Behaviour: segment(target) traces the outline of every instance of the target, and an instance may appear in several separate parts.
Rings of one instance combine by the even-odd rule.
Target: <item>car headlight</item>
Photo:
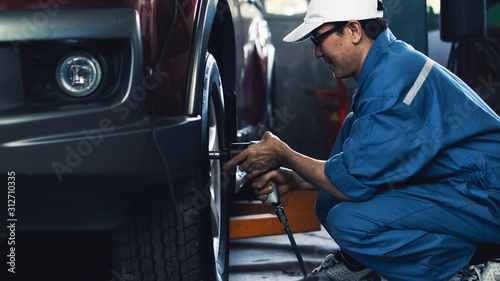
[[[97,59],[87,52],[74,52],[63,57],[59,62],[55,74],[57,83],[62,90],[67,94],[74,97],[83,97],[92,94],[100,84],[102,76],[102,69]]]

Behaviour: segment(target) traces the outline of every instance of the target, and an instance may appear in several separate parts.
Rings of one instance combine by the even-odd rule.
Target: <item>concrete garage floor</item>
[[[230,268],[229,281],[254,281],[263,280],[284,281],[301,280],[303,277],[299,264],[286,234],[279,235],[232,240],[230,246]],[[308,273],[321,264],[323,260],[328,254],[333,253],[338,249],[338,245],[333,241],[325,229],[323,227],[318,231],[303,233],[294,233],[294,237],[305,264]],[[293,225],[290,226],[293,232]],[[382,281],[388,281],[383,278]]]
[[[301,280],[303,276],[299,265],[297,259],[286,234],[279,235],[232,240],[230,246],[230,268],[229,281],[255,281],[262,280],[285,281],[294,281]],[[294,237],[305,264],[308,273],[321,264],[323,260],[328,254],[333,253],[338,249],[338,245],[333,241],[325,229],[323,227],[318,231],[303,233],[294,233]],[[448,281],[459,281],[459,277],[453,277]],[[381,281],[387,281],[383,277]],[[293,225],[291,225],[292,230],[293,232]]]
[[[296,257],[286,234],[270,236],[232,240],[230,246],[230,268],[229,281],[245,281],[266,280],[281,281],[300,280],[302,277],[302,273]],[[301,233],[294,233],[294,237],[304,261],[307,271],[310,272],[319,265],[328,254],[333,253],[338,249],[338,245],[331,238],[323,227],[320,231]],[[293,232],[293,225],[290,226]]]

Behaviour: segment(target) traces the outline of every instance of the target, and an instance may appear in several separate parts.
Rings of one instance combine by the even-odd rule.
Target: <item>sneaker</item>
[[[494,261],[490,261],[484,264],[473,265],[463,270],[459,273],[460,281],[470,281],[474,280],[483,281],[500,281],[500,260],[496,260]]]
[[[456,278],[460,278],[457,280],[461,281],[464,281],[481,280],[481,275],[485,267],[485,264],[479,264],[477,265],[473,265],[461,270],[456,276]]]
[[[488,280],[495,281],[500,281],[500,261],[496,262],[495,261],[492,261],[488,262],[481,276],[481,280],[486,281],[490,281]]]
[[[350,269],[346,266],[345,262],[342,258],[339,250],[335,255],[332,254],[328,255],[319,267],[315,269],[301,281],[380,281],[381,277],[375,272],[369,268],[365,268],[360,270],[355,271]]]

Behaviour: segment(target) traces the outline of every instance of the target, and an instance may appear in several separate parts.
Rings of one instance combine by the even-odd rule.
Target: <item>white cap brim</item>
[[[324,23],[322,22],[314,22],[310,23],[303,23],[291,32],[285,37],[283,39],[284,42],[299,42],[303,41],[307,39],[311,36],[311,32],[322,25]]]
[[[339,22],[353,20],[361,20],[379,18],[383,18],[383,11],[378,10],[378,0],[311,0],[308,6],[306,15],[303,23],[286,36],[282,41],[289,42],[299,42],[309,38],[311,36],[311,32],[325,23],[334,22]]]

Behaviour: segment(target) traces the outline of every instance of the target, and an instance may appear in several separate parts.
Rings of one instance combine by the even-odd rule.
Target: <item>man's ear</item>
[[[355,45],[359,44],[364,34],[363,33],[363,29],[359,21],[355,20],[350,20],[347,24],[349,32],[349,34],[354,45],[355,43]]]

